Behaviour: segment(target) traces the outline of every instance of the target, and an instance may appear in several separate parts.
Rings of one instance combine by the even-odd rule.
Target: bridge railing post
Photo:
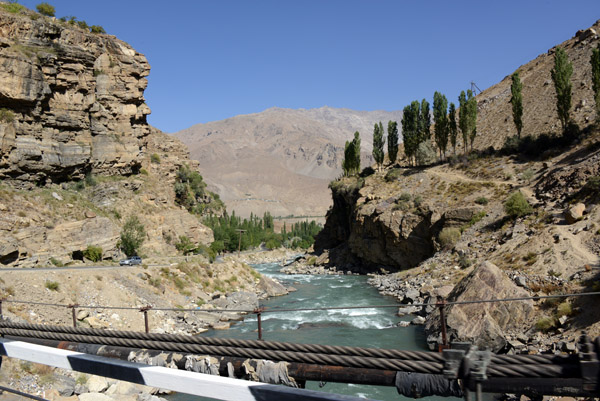
[[[446,300],[442,299],[442,300],[437,302],[436,305],[439,309],[440,317],[440,322],[442,338],[442,343],[439,347],[439,352],[442,352],[443,349],[449,348],[448,344],[446,323],[445,312]]]
[[[263,340],[262,335],[262,314],[263,308],[256,308],[254,311],[254,312],[257,316],[257,318],[258,340],[261,341]]]
[[[0,320],[1,320],[5,319],[3,318],[3,314],[2,307],[3,299],[0,299]]]
[[[148,305],[140,308],[140,312],[142,312],[144,316],[144,319],[145,333],[149,333],[149,325],[148,310],[152,309],[152,306]]]
[[[77,326],[76,309],[79,305],[77,304],[69,304],[67,307],[71,309],[72,320],[72,324],[75,329]]]

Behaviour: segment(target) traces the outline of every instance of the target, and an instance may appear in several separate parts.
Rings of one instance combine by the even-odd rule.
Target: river
[[[413,317],[396,317],[396,308],[377,309],[368,307],[367,309],[265,313],[262,318],[263,336],[265,340],[367,347],[392,348],[407,350],[424,350],[425,338],[422,328],[417,326],[397,327],[399,320],[409,320]],[[279,272],[280,265],[271,263],[252,266],[260,272],[298,290],[288,295],[265,300],[261,305],[269,309],[291,309],[348,306],[364,306],[398,304],[395,298],[382,296],[374,288],[367,284],[367,276],[333,275],[286,275]],[[380,400],[393,400],[406,399],[399,395],[394,387],[374,386],[334,383],[307,382],[306,388],[314,390],[365,397]],[[248,316],[245,320],[234,325],[227,331],[209,331],[203,335],[245,339],[257,339],[257,322],[255,316]],[[208,400],[206,398],[177,394],[168,398],[174,401]],[[431,397],[428,399],[450,400],[454,399],[438,397]]]

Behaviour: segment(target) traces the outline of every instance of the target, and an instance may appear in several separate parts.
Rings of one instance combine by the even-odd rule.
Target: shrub
[[[93,262],[97,262],[101,260],[103,252],[102,248],[98,246],[88,245],[86,249],[83,252],[83,256]]]
[[[412,196],[408,193],[405,192],[401,194],[399,198],[400,201],[406,201],[404,202],[410,201],[411,197]]]
[[[161,160],[159,155],[157,153],[153,153],[150,158],[151,162],[156,164],[160,164]]]
[[[537,260],[537,254],[534,252],[529,252],[528,254],[523,257],[523,259],[526,263],[529,266],[533,265]]]
[[[36,6],[37,11],[41,14],[46,16],[53,17],[55,16],[55,7],[46,2],[42,2]]]
[[[45,283],[45,287],[50,290],[53,291],[58,291],[59,289],[59,283],[55,281],[53,281],[47,280]]]
[[[95,177],[90,173],[87,173],[85,176],[85,185],[88,186],[95,186],[97,185],[97,181]]]
[[[399,180],[401,178],[403,174],[403,170],[399,168],[393,168],[387,172],[384,178],[386,182],[391,182]]]
[[[219,254],[223,252],[225,248],[225,246],[224,241],[220,240],[215,240],[210,246],[211,250],[216,254]]]
[[[52,256],[49,260],[51,264],[57,267],[63,267],[64,265],[61,261],[53,257]]]
[[[513,218],[524,216],[532,213],[533,209],[525,197],[520,191],[516,191],[505,201],[504,205],[504,209],[507,215]]]
[[[132,256],[136,255],[138,250],[144,241],[146,234],[144,226],[137,216],[133,215],[128,218],[123,227],[120,236],[119,246],[127,256]]]
[[[537,330],[545,332],[548,331],[554,327],[555,323],[554,319],[550,317],[542,317],[536,322],[535,326]]]
[[[488,199],[485,197],[482,196],[475,199],[475,203],[479,204],[480,205],[487,205],[488,203]]]
[[[0,5],[5,11],[16,14],[21,12],[21,11],[25,9],[25,6],[22,5],[15,2],[11,2],[7,3],[4,3],[0,4]]]
[[[0,122],[9,123],[13,122],[14,120],[14,115],[12,111],[8,109],[4,108],[0,108]]]
[[[98,34],[102,34],[106,33],[106,32],[102,26],[98,25],[92,25],[90,29],[91,29],[91,33]]]
[[[142,168],[139,170],[140,174],[148,176],[147,175],[149,174],[147,170],[144,168]]]
[[[307,261],[307,265],[314,266],[316,264],[317,258],[316,256],[311,256]]]
[[[567,316],[571,316],[572,312],[572,307],[570,303],[566,301],[561,303],[560,303],[557,308],[556,313],[557,317]]]
[[[186,236],[180,236],[178,241],[175,245],[176,249],[186,255],[190,253],[196,249],[196,245]]]
[[[445,249],[449,249],[453,247],[460,238],[461,234],[460,229],[453,227],[445,227],[440,233],[438,237],[441,246]]]
[[[89,30],[89,25],[85,22],[87,21],[77,21],[76,24],[81,28],[85,30]]]
[[[416,195],[413,199],[414,206],[418,208],[423,203],[423,199],[422,196],[418,195]]]
[[[426,140],[420,143],[416,151],[415,155],[416,161],[418,165],[429,165],[433,163],[437,160],[436,150],[433,144],[430,140]]]

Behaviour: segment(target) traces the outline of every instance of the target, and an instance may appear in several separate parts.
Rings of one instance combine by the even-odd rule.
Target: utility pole
[[[239,232],[239,236],[238,253],[238,257],[240,256],[241,246],[241,237],[243,232],[246,232],[246,230],[241,229],[237,229],[235,230]]]

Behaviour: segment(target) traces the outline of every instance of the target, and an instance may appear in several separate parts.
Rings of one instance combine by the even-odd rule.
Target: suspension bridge
[[[508,302],[532,299],[600,295],[596,292],[534,297],[455,302],[438,302],[442,324],[443,343],[439,352],[413,351],[268,341],[263,340],[260,316],[265,313],[297,311],[292,309],[216,310],[211,312],[241,312],[257,314],[258,340],[245,340],[182,335],[150,333],[148,312],[152,310],[182,310],[166,308],[133,308],[90,305],[67,305],[8,300],[0,301],[0,316],[2,303],[10,302],[69,308],[74,315],[79,308],[138,309],[144,316],[144,331],[123,331],[77,327],[77,321],[73,316],[73,326],[20,323],[0,319],[0,355],[101,376],[224,400],[273,400],[277,399],[320,400],[328,399],[345,400],[356,399],[351,397],[304,390],[305,381],[334,382],[395,386],[400,394],[415,398],[429,395],[452,396],[481,399],[483,393],[512,393],[532,396],[551,395],[598,397],[600,393],[600,338],[593,340],[583,333],[579,340],[576,355],[496,355],[467,343],[447,343],[443,309],[448,305],[461,303]],[[365,307],[333,307],[301,310],[360,309]],[[365,308],[394,308],[399,305],[378,305]]]

